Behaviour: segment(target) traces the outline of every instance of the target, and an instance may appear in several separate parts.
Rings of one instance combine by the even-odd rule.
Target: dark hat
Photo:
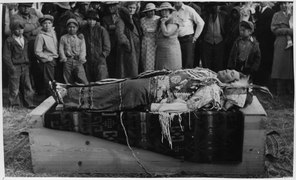
[[[90,11],[87,11],[86,15],[86,19],[100,20],[99,19],[99,17],[97,12],[93,10],[88,10]]]
[[[67,27],[70,23],[74,23],[76,26],[80,26],[79,25],[76,19],[72,18],[68,19],[68,20],[66,24]]]
[[[59,7],[63,9],[67,9],[70,10],[71,9],[71,5],[70,7],[69,2],[55,2],[55,4],[59,6]]]
[[[252,22],[248,21],[242,21],[241,23],[240,21],[240,26],[242,26],[246,28],[246,29],[250,29],[252,33],[254,30],[254,26]]]
[[[19,6],[32,7],[33,3],[18,3],[18,7]]]
[[[54,17],[48,14],[44,15],[43,17],[39,18],[39,22],[41,25],[44,21],[49,20],[52,22],[53,22],[54,18]]]
[[[11,22],[10,26],[10,30],[13,31],[19,29],[24,29],[24,23],[21,21],[13,21],[15,22]]]

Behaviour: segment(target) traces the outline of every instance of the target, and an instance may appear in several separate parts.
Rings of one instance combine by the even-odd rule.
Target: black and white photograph
[[[293,1],[134,1],[33,1],[3,0],[0,4],[0,12],[2,13],[1,64],[2,105],[1,109],[2,121],[0,128],[1,157],[0,174],[1,179],[46,177],[53,178],[210,178],[294,178],[294,150],[294,60]]]

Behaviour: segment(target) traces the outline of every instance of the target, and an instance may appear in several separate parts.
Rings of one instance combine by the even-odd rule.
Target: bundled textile
[[[120,79],[104,80],[88,85],[75,85],[55,83],[50,83],[53,91],[53,95],[58,103],[64,104],[64,108],[93,111],[128,111],[132,110],[143,111],[148,111],[159,114],[159,120],[161,125],[163,137],[169,141],[171,146],[170,127],[171,122],[176,115],[181,123],[181,113],[199,110],[208,110],[215,111],[226,110],[234,106],[241,108],[252,101],[251,94],[253,88],[257,88],[269,92],[267,88],[256,86],[248,83],[248,78],[233,70],[226,70],[216,73],[208,69],[198,67],[194,69],[183,69],[172,72],[164,70],[160,71],[151,71],[140,74],[139,77],[132,79]]]

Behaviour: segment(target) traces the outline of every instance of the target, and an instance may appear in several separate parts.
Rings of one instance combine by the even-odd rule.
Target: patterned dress
[[[141,26],[144,34],[142,42],[142,51],[141,58],[143,66],[143,70],[145,71],[150,70],[154,70],[155,66],[155,61],[156,41],[156,36],[157,26],[159,22],[160,17],[158,16],[154,16],[151,18],[143,17],[141,20]]]
[[[164,36],[162,32],[160,26],[159,28],[158,35],[156,43],[157,45],[156,50],[155,69],[158,70],[164,69],[173,70],[181,69],[182,67],[181,47],[178,38],[178,32],[179,28],[170,36]],[[175,17],[171,17],[166,23],[166,25],[171,24],[175,24],[180,25],[180,21]]]

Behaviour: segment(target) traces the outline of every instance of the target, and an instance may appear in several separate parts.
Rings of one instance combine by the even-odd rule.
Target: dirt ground
[[[266,159],[265,163],[266,171],[264,177],[289,177],[293,176],[293,152],[294,102],[294,95],[287,95],[280,97],[274,97],[273,99],[266,95],[261,93],[255,93],[261,103],[267,112],[268,117],[265,123],[266,131],[268,136],[276,135],[280,141],[280,148],[276,149],[272,152],[266,152]],[[3,111],[3,129],[4,145],[5,167],[5,177],[12,177],[69,177],[117,177],[122,175],[110,174],[95,174],[97,175],[89,174],[34,174],[32,169],[31,158],[27,128],[27,115],[31,110],[22,107],[12,108],[6,107],[7,97],[7,90],[3,89],[3,102],[4,106]],[[174,177],[199,177],[203,175],[195,175],[183,173],[174,175]],[[136,175],[144,178],[148,175]],[[128,177],[137,177],[134,175],[128,175]]]

